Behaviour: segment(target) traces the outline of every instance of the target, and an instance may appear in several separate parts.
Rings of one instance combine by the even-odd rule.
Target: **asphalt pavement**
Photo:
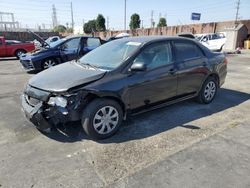
[[[28,73],[24,71],[18,61],[14,59],[0,59],[0,174],[0,187],[40,187],[154,187],[250,187],[250,141],[250,51],[244,51],[239,55],[229,55],[228,74],[226,82],[220,90],[215,100],[209,105],[198,104],[193,99],[134,117],[125,123],[116,135],[109,139],[97,142],[89,139],[82,130],[79,123],[72,123],[56,132],[49,135],[42,134],[30,123],[26,120],[21,111],[20,96],[26,83],[36,73]]]

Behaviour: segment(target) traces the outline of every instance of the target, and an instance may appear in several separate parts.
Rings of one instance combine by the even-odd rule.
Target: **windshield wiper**
[[[101,69],[97,66],[87,63],[80,63],[80,64],[89,66],[90,67],[96,69],[94,70],[98,70]]]

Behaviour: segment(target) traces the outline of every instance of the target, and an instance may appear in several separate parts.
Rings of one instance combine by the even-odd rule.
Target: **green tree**
[[[167,22],[165,18],[160,18],[159,22],[157,26],[158,27],[166,27],[167,26]]]
[[[73,33],[73,28],[71,27],[69,28],[67,28],[67,32],[69,33]]]
[[[84,28],[82,29],[84,29],[84,33],[89,34],[93,33],[91,32],[96,32],[97,31],[96,28],[96,20],[92,20],[88,21],[88,22],[84,24]]]
[[[129,25],[130,27],[130,29],[135,29],[140,28],[140,24],[141,22],[139,14],[135,13],[131,16],[131,20]]]
[[[96,23],[96,30],[99,31],[106,31],[105,20],[104,16],[100,14],[97,16]]]
[[[53,31],[56,32],[65,33],[67,29],[64,25],[59,25],[55,27],[54,27]]]

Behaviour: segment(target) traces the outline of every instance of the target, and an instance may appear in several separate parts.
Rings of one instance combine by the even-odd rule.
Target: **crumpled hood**
[[[46,70],[36,75],[29,80],[28,84],[33,87],[47,91],[56,92],[64,92],[71,88],[84,84],[95,81],[102,78],[106,72],[107,71],[100,70],[96,70],[87,66],[82,66],[74,62],[68,62],[63,64],[62,64]]]
[[[44,39],[42,37],[35,33],[31,31],[28,31],[28,33],[30,33],[33,37],[35,39],[40,42],[43,46],[47,44],[48,45]]]
[[[30,54],[31,55],[35,56],[40,54],[45,53],[52,50],[51,48],[43,48],[41,49],[36,51]]]

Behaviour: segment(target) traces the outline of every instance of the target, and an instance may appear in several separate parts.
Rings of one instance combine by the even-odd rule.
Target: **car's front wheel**
[[[198,100],[198,102],[202,103],[207,104],[211,103],[214,99],[216,95],[218,87],[218,84],[215,78],[213,77],[209,77],[204,83],[201,89],[197,98]]]
[[[48,58],[47,60],[46,58],[42,64],[42,68],[45,69],[43,70],[48,69],[52,67],[57,65],[57,61],[56,60],[52,58]]]
[[[109,137],[116,133],[120,126],[122,122],[123,116],[123,112],[121,106],[115,101],[108,99],[96,99],[90,103],[85,109],[83,112],[81,121],[83,128],[86,133],[86,134],[95,139],[104,139]]]

